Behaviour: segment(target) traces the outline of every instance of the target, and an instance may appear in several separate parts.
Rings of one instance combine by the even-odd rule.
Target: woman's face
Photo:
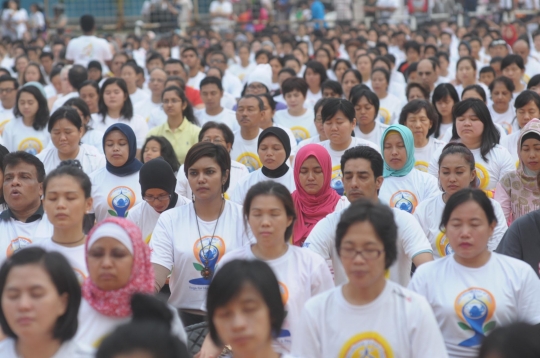
[[[35,65],[31,65],[26,67],[24,79],[27,82],[33,82],[31,81],[39,82],[40,78],[40,70]]]
[[[461,57],[470,56],[470,52],[466,45],[460,45],[458,51],[459,57]]]
[[[504,84],[500,82],[497,82],[493,88],[491,95],[495,107],[499,107],[503,108],[507,106],[510,102],[512,98],[512,92],[510,92]]]
[[[157,158],[161,156],[161,147],[160,143],[154,140],[151,140],[146,143],[143,154],[143,162],[145,163],[153,159]]]
[[[143,198],[156,212],[161,213],[165,211],[169,207],[171,195],[163,189],[155,188],[150,188],[152,189],[147,189]]]
[[[449,154],[444,157],[439,168],[439,181],[443,190],[447,195],[447,199],[459,190],[470,187],[471,183],[476,179],[476,171],[474,168],[471,172],[470,165],[461,154]]]
[[[350,92],[352,88],[360,83],[356,76],[351,72],[347,73],[343,76],[343,81],[342,85],[344,93],[346,98],[349,98]]]
[[[270,311],[259,291],[250,283],[245,283],[239,293],[225,305],[217,308],[212,318],[212,320],[216,328],[217,334],[222,342],[226,345],[230,345],[236,354],[243,356],[254,356],[263,346],[271,344],[272,339]]]
[[[524,72],[525,71],[521,69],[514,63],[512,63],[512,64],[506,67],[502,70],[502,75],[511,79],[514,83],[516,85],[520,83]]]
[[[19,97],[18,106],[19,110],[24,118],[33,118],[37,113],[39,109],[39,105],[36,99],[33,94],[26,92],[22,92]]]
[[[114,130],[108,134],[105,140],[105,155],[108,162],[112,165],[116,167],[120,167],[124,165],[127,161],[129,157],[129,143],[127,137],[123,133],[118,130]]]
[[[187,106],[187,103],[184,103],[178,94],[174,91],[168,91],[164,93],[162,99],[164,112],[170,117],[183,116],[183,112]]]
[[[317,111],[315,115],[315,124],[316,128],[322,142],[322,138],[326,138],[326,136],[324,132],[324,126],[322,122],[322,113],[321,115],[322,110],[322,106],[320,106]]]
[[[23,57],[20,57],[20,58],[16,60],[16,67],[15,65],[18,74],[23,74],[26,69],[28,65],[29,62],[27,58]]]
[[[481,138],[484,129],[484,125],[480,119],[476,114],[473,109],[469,109],[462,115],[457,117],[455,123],[458,135],[464,143],[469,142],[474,142]]]
[[[89,85],[82,87],[79,92],[80,98],[86,103],[89,108],[91,114],[99,112],[98,111],[98,109],[99,95],[95,88]]]
[[[13,267],[7,276],[1,300],[2,311],[9,326],[18,338],[52,339],[54,329],[58,318],[65,314],[68,304],[68,293],[59,294],[57,289],[47,271],[40,264],[26,264]]]
[[[399,170],[404,167],[407,160],[407,153],[405,145],[403,139],[399,133],[394,132],[390,132],[386,137],[384,141],[384,146],[383,153],[385,162],[394,170]]]
[[[359,126],[371,124],[375,119],[377,114],[375,108],[375,106],[368,101],[367,97],[362,96],[355,106],[355,113]]]
[[[329,56],[328,58],[328,54],[323,50],[318,50],[320,51],[317,51],[315,58],[316,61],[324,65],[326,69],[328,69],[331,62]]]
[[[112,237],[103,237],[95,242],[88,250],[87,257],[88,270],[90,278],[99,289],[106,291],[117,290],[126,286],[130,280],[133,263],[133,256],[124,244]]]
[[[412,87],[409,92],[408,102],[409,100],[409,102],[416,99],[422,99],[426,100],[426,99],[420,89],[416,87]]]
[[[384,74],[379,71],[375,72],[371,75],[372,87],[374,92],[386,92],[388,87],[388,83]]]
[[[122,68],[121,73],[121,78],[125,81],[128,86],[128,88],[135,88],[136,86],[136,82],[137,78],[135,70],[130,66],[126,66]]]
[[[535,118],[540,118],[540,110],[537,106],[535,102],[531,100],[532,101],[528,102],[525,106],[516,109],[516,115],[519,127],[522,128],[532,119]]]
[[[60,75],[57,75],[50,79],[50,80],[54,88],[57,93],[62,93],[62,83]]]
[[[207,130],[206,130],[201,141],[204,142],[210,142],[217,145],[221,145],[225,147],[229,153],[232,148],[232,147],[231,143],[226,143],[225,137],[223,133],[220,129],[215,128],[211,128]]]
[[[429,131],[433,125],[432,120],[431,122],[426,113],[426,110],[422,108],[418,113],[409,113],[406,118],[405,125],[410,129],[413,134],[415,142],[416,143],[418,142],[423,143],[423,141],[427,139]]]
[[[475,82],[476,78],[476,73],[469,60],[465,60],[460,62],[457,68],[457,78],[464,84]]]
[[[299,181],[301,186],[308,194],[313,195],[317,194],[322,188],[324,183],[324,176],[322,168],[319,162],[314,156],[310,156],[302,163],[299,174]]]
[[[125,101],[127,100],[128,94],[123,92],[121,88],[115,83],[114,83],[107,86],[104,91],[103,94],[104,103],[109,110],[120,110],[123,106]]]
[[[479,204],[471,200],[456,206],[451,214],[445,230],[449,243],[457,257],[463,259],[470,260],[475,258],[486,252],[487,248],[487,244],[489,239],[493,233],[496,222],[489,224],[486,214]]]
[[[51,178],[48,183],[46,189],[43,202],[44,209],[49,220],[55,228],[60,228],[64,229],[73,227],[78,225],[82,231],[82,224],[84,216],[92,207],[93,198],[86,198],[83,189],[78,181],[71,176],[67,175],[62,175]]]
[[[536,172],[540,171],[540,140],[534,138],[530,138],[522,142],[521,148],[519,154],[520,159],[528,169]]]
[[[453,99],[449,96],[447,96],[442,99],[438,101],[435,103],[438,111],[441,115],[443,117],[447,117],[452,115],[452,111],[454,103]]]
[[[336,78],[337,76],[337,81],[340,82],[342,81],[342,77],[345,71],[350,68],[343,62],[340,62],[336,67],[335,72]]]
[[[74,159],[78,153],[80,139],[81,141],[82,134],[81,130],[75,126],[72,122],[65,118],[57,121],[54,125],[51,131],[51,139],[54,145],[58,150],[60,155],[69,156],[75,156],[69,159]]]
[[[306,69],[305,79],[307,83],[310,88],[317,87],[321,86],[321,76],[316,72],[310,68]]]
[[[250,53],[248,48],[246,47],[241,47],[239,50],[239,56],[242,61],[248,61],[249,59]]]
[[[191,189],[195,197],[195,200],[210,200],[215,198],[221,196],[223,187],[229,174],[229,173],[222,174],[221,168],[214,158],[204,157],[194,163],[188,170],[188,181]]]
[[[274,77],[277,77],[279,73],[279,71],[283,68],[281,64],[278,59],[274,58],[270,61],[270,64],[272,68],[272,73]]]
[[[356,118],[351,121],[345,116],[343,112],[339,111],[334,116],[323,123],[325,135],[330,141],[330,143],[336,146],[341,146],[347,144],[351,141],[351,132],[353,131],[356,124]]]
[[[351,225],[344,236],[341,243],[339,254],[341,261],[350,283],[357,288],[367,289],[384,279],[385,273],[385,257],[384,246],[372,225],[368,220]],[[360,250],[361,254],[357,254]]]
[[[252,199],[248,218],[248,222],[256,239],[258,244],[263,248],[271,249],[284,244],[290,238],[285,238],[285,232],[292,222],[292,218],[288,215],[285,207],[280,199],[273,195],[259,195]]]
[[[258,154],[263,166],[271,170],[274,170],[281,166],[287,159],[286,153],[283,145],[281,141],[276,137],[272,135],[267,135],[261,142],[258,149]]]
[[[371,74],[372,67],[372,63],[369,57],[367,56],[363,56],[359,58],[358,58],[356,63],[357,69],[362,75],[363,77],[368,76]]]

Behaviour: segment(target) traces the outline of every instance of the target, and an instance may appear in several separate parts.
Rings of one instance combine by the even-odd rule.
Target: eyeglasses
[[[9,94],[13,92],[14,90],[15,92],[15,88],[3,88],[5,89],[0,89],[0,94]]]
[[[222,144],[224,141],[222,139],[218,138],[211,139],[211,138],[206,137],[202,139],[202,142],[209,142],[218,145]]]
[[[364,260],[369,261],[378,259],[384,250],[378,250],[372,249],[359,251],[352,248],[341,248],[340,251],[340,256],[343,258],[349,259],[353,259],[358,255],[360,255]]]
[[[163,202],[169,200],[171,197],[171,195],[160,195],[156,197],[150,196],[144,196],[143,199],[147,202],[151,203],[158,199],[159,202]]]
[[[262,84],[258,84],[252,83],[253,84],[249,84],[247,87],[251,89],[262,89],[266,87]]]

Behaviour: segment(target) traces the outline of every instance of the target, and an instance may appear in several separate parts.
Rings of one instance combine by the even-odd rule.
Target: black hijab
[[[139,160],[135,158],[137,150],[136,141],[136,137],[131,127],[126,124],[122,123],[115,123],[108,128],[105,132],[103,136],[103,148],[105,152],[105,144],[107,136],[113,131],[116,130],[120,131],[127,139],[129,147],[129,152],[128,159],[124,165],[117,167],[111,164],[107,158],[106,169],[107,171],[114,175],[122,177],[138,172],[141,168],[142,164]]]
[[[171,166],[162,157],[158,157],[147,162],[141,167],[139,174],[139,180],[143,198],[148,189],[157,188],[166,191],[171,197],[169,205],[166,210],[170,209],[175,207],[178,200],[178,195],[175,191],[177,180]]]
[[[273,170],[269,169],[264,166],[261,169],[262,173],[269,178],[277,178],[281,177],[286,174],[289,169],[287,162],[289,158],[291,153],[291,149],[290,140],[288,134],[282,129],[278,127],[272,126],[262,131],[258,137],[258,141],[257,148],[259,148],[261,144],[262,140],[268,136],[273,136],[277,138],[282,144],[286,153],[286,158],[284,162],[277,168]]]

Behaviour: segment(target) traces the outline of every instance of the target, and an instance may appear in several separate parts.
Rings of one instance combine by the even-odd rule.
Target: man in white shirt
[[[88,77],[86,68],[80,65],[73,65],[69,70],[67,74],[67,84],[65,84],[67,87],[68,93],[61,97],[57,98],[53,105],[51,110],[51,114],[57,109],[70,99],[79,96],[77,91],[81,84],[86,81]]]
[[[161,98],[163,91],[165,87],[165,83],[167,79],[167,76],[164,70],[160,68],[154,68],[150,74],[150,79],[148,87],[151,93],[151,97],[139,103],[134,103],[134,113],[143,117],[148,122],[151,112],[155,109],[161,108],[162,103]]]
[[[231,22],[229,19],[233,12],[233,8],[231,3],[227,0],[213,0],[210,5],[209,12],[212,19],[211,22],[212,26],[215,31],[225,30],[230,28]]]
[[[182,60],[189,68],[189,77],[188,82],[185,84],[198,90],[200,89],[200,81],[206,76],[202,71],[200,60],[198,56],[197,49],[194,47],[186,47],[182,52]]]
[[[224,90],[220,78],[210,76],[203,79],[200,86],[201,90],[201,98],[205,105],[206,108],[195,111],[195,114],[201,127],[207,122],[212,121],[226,124],[233,132],[239,129],[238,123],[236,120],[236,115],[234,111],[221,107],[221,100]]]
[[[222,83],[224,91],[229,93],[237,99],[241,97],[241,94],[243,87],[242,83],[238,77],[233,75],[228,71],[227,58],[225,54],[221,51],[217,51],[212,54],[210,58],[209,65],[220,69],[223,73]]]
[[[535,75],[540,73],[540,62],[530,56],[530,47],[529,42],[523,39],[519,39],[514,43],[513,48],[513,52],[518,55],[522,58],[525,66],[525,72],[523,78],[526,83]]]
[[[93,15],[83,15],[80,19],[80,27],[84,35],[71,40],[68,44],[66,52],[66,59],[72,63],[86,67],[91,60],[97,60],[103,65],[110,66],[112,58],[112,53],[108,42],[104,39],[99,38],[94,35],[95,27],[95,21]]]
[[[0,135],[2,134],[4,126],[12,119],[14,118],[13,110],[14,108],[19,84],[16,78],[13,78],[8,75],[4,75],[0,77],[0,99],[1,103],[0,116]]]

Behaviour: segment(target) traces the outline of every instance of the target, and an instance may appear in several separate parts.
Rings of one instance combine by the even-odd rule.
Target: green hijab
[[[388,127],[383,134],[381,141],[381,147],[383,151],[383,160],[384,158],[384,143],[387,135],[392,132],[396,132],[400,134],[403,140],[405,147],[407,155],[407,159],[405,165],[400,169],[398,170],[392,169],[387,163],[385,159],[384,163],[383,178],[392,177],[401,177],[405,176],[411,172],[414,168],[415,164],[414,149],[414,140],[413,135],[410,129],[403,125],[395,124]]]

